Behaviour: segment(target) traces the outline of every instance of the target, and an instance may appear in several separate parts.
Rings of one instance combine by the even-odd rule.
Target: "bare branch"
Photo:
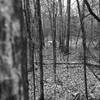
[[[85,3],[90,13],[96,20],[100,22],[100,18],[93,12],[87,0],[84,0]]]

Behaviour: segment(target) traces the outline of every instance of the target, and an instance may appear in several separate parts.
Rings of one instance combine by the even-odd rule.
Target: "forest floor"
[[[53,60],[52,47],[50,48],[44,48],[43,53],[43,59],[44,65],[43,63],[44,73],[44,89],[45,99],[48,100],[53,100],[54,98],[54,90],[56,87],[56,96],[57,100],[73,100],[74,96],[77,93],[84,94],[85,90],[84,81],[84,74],[83,65],[81,64],[74,65],[74,64],[71,66],[66,64],[67,60],[66,61],[67,57],[68,56],[64,56],[63,58],[63,54],[60,53],[58,49],[57,52],[57,62],[56,75],[57,73],[56,80],[56,85],[54,82],[54,77],[53,64]],[[90,71],[87,66],[87,77],[88,91],[89,95],[96,96],[96,97],[100,95],[100,92],[93,95],[92,94],[92,93],[97,85],[98,84],[100,84],[91,71]],[[39,95],[39,87],[40,85],[39,80],[40,82],[39,68],[38,64],[35,64],[36,70],[35,69],[36,85],[36,96],[38,99]],[[33,96],[34,91],[33,82],[32,72],[29,72],[29,90],[30,100],[34,100],[33,99],[34,94]],[[80,63],[80,61],[77,56],[78,55],[77,53],[70,56],[69,57],[69,62],[72,63]]]

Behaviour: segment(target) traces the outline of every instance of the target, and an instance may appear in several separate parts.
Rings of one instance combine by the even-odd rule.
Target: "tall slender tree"
[[[93,21],[93,16],[91,16],[91,39],[92,37],[94,32]],[[94,4],[93,0],[92,1],[92,10],[93,8],[93,2]]]
[[[34,100],[36,100],[35,87],[35,72],[34,59],[34,44],[33,42],[31,48],[32,46],[32,61],[33,73],[33,80],[34,92]]]
[[[30,69],[32,69],[33,73],[33,79],[34,93],[34,100],[36,99],[35,88],[35,72],[34,59],[34,53],[35,41],[33,41],[34,39],[33,35],[34,37],[35,35],[34,36],[35,32],[34,34],[34,28],[36,27],[32,27],[35,25],[35,22],[31,20],[35,20],[36,15],[35,17],[36,10],[35,12],[36,8],[34,7],[36,7],[35,2],[35,0],[33,0],[33,9],[32,9],[34,12],[31,11],[30,4],[30,0],[27,0],[26,3],[26,20],[27,24],[26,22],[27,26],[28,38],[29,42],[28,40],[29,50],[29,61]]]
[[[91,17],[91,30],[90,41],[88,45],[88,49],[90,45],[93,41],[92,39],[93,39],[94,27],[93,23],[94,21],[92,14]],[[91,9],[92,11],[93,7],[94,0],[92,0],[91,3]]]
[[[37,26],[39,37],[39,59],[40,73],[40,96],[39,100],[44,100],[44,90],[43,77],[43,51],[42,53],[43,47],[43,40],[42,36],[43,38],[42,29],[41,15],[41,11],[40,0],[36,0],[36,10],[37,16],[38,28]]]
[[[53,0],[53,7],[52,5],[53,9],[52,7],[53,11],[53,20],[52,18],[53,24],[52,30],[53,34],[53,62],[54,76],[54,81],[56,85],[56,4],[55,0]],[[56,98],[56,86],[54,90],[55,100]]]
[[[22,43],[21,41],[22,45],[22,49],[21,54],[22,58],[21,59],[22,65],[21,69],[22,75],[23,89],[24,95],[24,100],[29,100],[28,89],[28,78],[27,65],[27,35],[24,29],[25,26],[26,27],[25,25],[24,27],[25,20],[25,13],[22,11],[25,11],[25,1],[20,0],[22,1],[21,2],[22,6],[20,12],[21,10],[21,17],[20,15],[21,20],[20,18],[21,28],[21,39]]]
[[[59,30],[59,35],[60,45],[59,46],[62,51],[63,51],[64,40],[63,31],[63,23],[62,10],[62,0],[58,0],[59,4],[59,14],[60,16],[59,27],[60,25]]]
[[[84,74],[85,88],[85,95],[87,100],[88,100],[88,95],[87,86],[87,82],[86,69],[86,33],[84,27],[84,23],[83,19],[84,17],[84,13],[85,5],[84,0],[83,1],[83,9],[82,14],[80,8],[79,0],[77,0],[77,6],[80,19],[81,28],[82,32],[82,36],[83,42],[82,40],[83,50],[83,55],[84,69]]]
[[[71,1],[72,0],[67,0],[67,33],[66,46],[66,53],[69,54],[69,46],[70,34],[70,13],[71,5],[70,7]]]

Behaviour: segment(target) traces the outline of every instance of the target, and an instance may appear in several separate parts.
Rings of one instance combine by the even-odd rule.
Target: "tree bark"
[[[39,59],[40,63],[39,61],[40,69],[40,96],[39,100],[44,100],[44,89],[43,76],[43,52],[42,54],[43,46],[43,41],[42,34],[43,36],[42,31],[42,26],[41,17],[41,13],[40,0],[37,0],[36,3],[37,16],[38,26],[39,40]]]
[[[87,81],[86,68],[86,33],[84,27],[84,20],[83,22],[84,14],[84,9],[85,7],[84,0],[83,1],[83,13],[81,13],[80,8],[79,1],[77,0],[77,6],[80,19],[81,28],[82,32],[82,36],[83,42],[82,41],[83,49],[83,55],[84,69],[84,74],[85,88],[85,95],[87,100],[88,100],[88,96],[87,85]]]
[[[53,34],[53,63],[54,77],[54,81],[56,85],[56,9],[55,0],[53,0],[53,9],[52,7],[53,11],[53,26],[52,30]],[[56,86],[54,90],[55,100],[56,100]]]
[[[22,65],[21,69],[22,75],[23,89],[24,95],[24,100],[29,100],[29,96],[28,93],[29,95],[28,90],[28,84],[29,86],[28,81],[28,77],[27,64],[27,33],[26,35],[27,32],[23,29],[27,26],[24,26],[25,22],[25,15],[24,17],[25,13],[26,12],[22,12],[23,11],[25,11],[25,7],[26,3],[25,5],[26,2],[25,1],[21,1],[22,3],[22,7],[21,13],[22,13],[21,16],[21,21],[20,19],[21,27],[21,39],[22,43],[21,41],[22,45],[22,49],[21,54],[22,58],[21,59]],[[24,5],[24,6],[23,7],[23,5]]]
[[[66,53],[69,54],[69,46],[70,34],[70,11],[71,7],[70,6],[71,0],[67,0],[67,33],[66,46]]]
[[[59,47],[61,50],[62,51],[63,51],[64,41],[63,28],[63,23],[62,10],[62,1],[60,0],[58,0],[59,4],[59,13],[60,17],[59,26],[59,37],[60,43]]]
[[[35,72],[34,59],[34,43],[32,43],[32,62],[33,74],[33,80],[34,92],[34,100],[36,100],[35,87]]]

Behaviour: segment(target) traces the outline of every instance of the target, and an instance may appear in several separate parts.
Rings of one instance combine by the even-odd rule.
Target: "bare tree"
[[[40,96],[39,100],[44,100],[44,90],[43,77],[43,52],[42,54],[43,46],[43,40],[42,36],[43,38],[42,30],[42,26],[41,17],[41,13],[40,0],[36,0],[36,10],[37,16],[38,28],[37,26],[39,37],[39,59],[40,63],[39,61],[40,69]]]
[[[53,7],[52,5],[53,9],[52,7],[53,11],[53,20],[52,18],[53,22],[53,30],[52,28],[53,36],[53,61],[54,75],[54,81],[56,85],[56,5],[55,0],[53,0]],[[54,91],[55,98],[56,100],[56,87]]]
[[[71,0],[67,0],[67,33],[66,46],[66,53],[69,54],[69,46],[70,34],[70,11],[71,7],[70,6]]]
[[[64,41],[63,28],[63,22],[62,9],[62,0],[58,0],[59,4],[59,14],[60,16],[59,27],[60,25],[59,30],[59,37],[60,43],[59,48],[60,46],[61,51],[63,51]]]
[[[33,80],[34,92],[34,100],[36,100],[35,87],[35,72],[34,59],[34,44],[33,42],[31,48],[32,46],[32,62],[33,74]]]
[[[22,40],[22,51],[21,51],[21,56],[22,56],[21,61],[22,62],[22,68],[21,68],[21,72],[22,72],[23,92],[24,92],[24,100],[29,100],[29,96],[28,96],[28,72],[27,72],[27,35],[26,32],[25,32],[24,27],[26,27],[26,26],[24,26],[24,23],[25,23],[25,13],[22,12],[22,14],[21,14],[21,20],[20,20],[20,23],[21,23],[21,40]],[[26,9],[25,8],[26,6],[25,6],[26,4],[25,1],[21,1],[23,6],[22,6],[23,7],[21,11]],[[24,20],[23,20],[24,19]],[[24,27],[23,27],[24,26]]]
[[[81,28],[82,32],[82,36],[83,42],[82,41],[83,47],[83,55],[84,69],[84,75],[85,87],[85,91],[86,99],[88,100],[88,95],[87,86],[87,82],[86,69],[86,33],[84,27],[84,23],[83,19],[84,15],[84,11],[85,5],[84,0],[83,1],[83,9],[82,13],[81,13],[79,1],[77,0],[77,6],[80,19]]]

